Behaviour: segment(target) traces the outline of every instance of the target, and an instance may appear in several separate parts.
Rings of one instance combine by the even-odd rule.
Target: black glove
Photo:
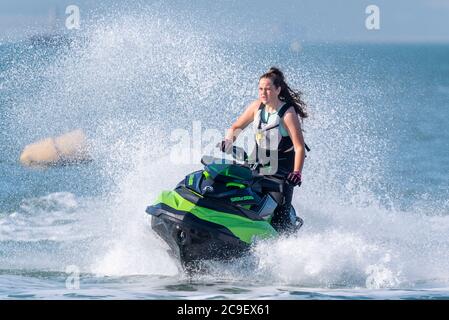
[[[301,179],[301,173],[298,171],[294,171],[288,174],[287,179],[286,179],[289,184],[293,186],[300,186],[302,182]]]

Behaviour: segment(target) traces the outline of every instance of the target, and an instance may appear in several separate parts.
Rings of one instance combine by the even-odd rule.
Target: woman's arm
[[[298,116],[295,111],[293,107],[288,109],[283,118],[284,124],[286,128],[293,143],[294,148],[295,152],[294,171],[299,171],[301,174],[304,163],[305,155],[304,139],[302,133],[301,127]]]
[[[228,130],[226,135],[224,139],[234,141],[237,137],[254,119],[255,112],[257,111],[259,106],[260,106],[260,100],[255,100],[249,105],[243,113],[232,125]]]

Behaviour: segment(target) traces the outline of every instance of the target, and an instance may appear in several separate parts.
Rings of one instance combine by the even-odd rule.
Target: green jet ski
[[[205,156],[201,159],[204,169],[190,173],[171,191],[163,191],[153,205],[147,207],[146,211],[151,217],[151,227],[170,247],[170,253],[179,259],[184,269],[190,269],[199,262],[205,260],[227,260],[240,257],[248,252],[253,242],[259,239],[276,238],[282,231],[295,232],[302,226],[303,222],[301,218],[297,217],[293,206],[290,212],[291,226],[288,230],[275,230],[270,223],[275,210],[283,201],[283,187],[286,182],[281,177],[259,175],[257,163],[248,164],[248,157],[244,150],[235,146],[232,149],[233,161]]]

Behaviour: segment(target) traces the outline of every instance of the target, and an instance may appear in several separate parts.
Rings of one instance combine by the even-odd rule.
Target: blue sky
[[[237,29],[244,30],[241,34],[256,41],[266,36],[268,30],[272,37],[281,37],[296,38],[300,41],[356,41],[417,42],[449,42],[449,0],[298,0],[286,0],[282,1],[266,0],[200,0],[192,1],[170,0],[156,1],[168,7],[187,11],[200,26],[209,25],[223,33],[223,36],[235,34]],[[81,0],[76,1],[62,0],[0,0],[0,39],[16,39],[25,37],[31,34],[64,30],[65,8],[69,5],[77,5],[81,12],[81,19],[86,19],[93,10],[100,12],[108,9],[111,4],[119,4],[125,1],[110,1]],[[366,30],[365,25],[366,14],[364,9],[369,5],[377,5],[380,10],[380,30]],[[126,1],[126,7],[132,10],[134,5],[132,1]],[[138,2],[150,5],[153,1],[142,1]],[[60,18],[55,23],[55,17]],[[135,3],[136,11],[139,6]]]

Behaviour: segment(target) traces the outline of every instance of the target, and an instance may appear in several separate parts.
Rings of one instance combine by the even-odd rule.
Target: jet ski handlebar
[[[271,189],[270,191],[282,192],[285,184],[288,184],[285,178],[288,172],[281,172],[271,175],[269,179],[264,175],[260,175],[263,179],[262,183],[266,188]],[[236,160],[245,162],[244,165],[248,166],[255,172],[261,164],[257,163],[258,162],[252,163],[248,163],[248,156],[246,152],[243,148],[236,146],[232,146],[232,157]]]
[[[250,163],[248,162],[249,158],[248,155],[244,149],[240,147],[236,146],[232,146],[231,152],[230,152],[234,160],[240,161],[243,162],[243,165],[249,167],[252,171],[256,171],[257,169],[260,165],[258,162]]]
[[[231,152],[232,156],[235,160],[242,161],[246,164],[248,163],[248,156],[246,152],[243,148],[236,146],[232,146],[232,150]]]

